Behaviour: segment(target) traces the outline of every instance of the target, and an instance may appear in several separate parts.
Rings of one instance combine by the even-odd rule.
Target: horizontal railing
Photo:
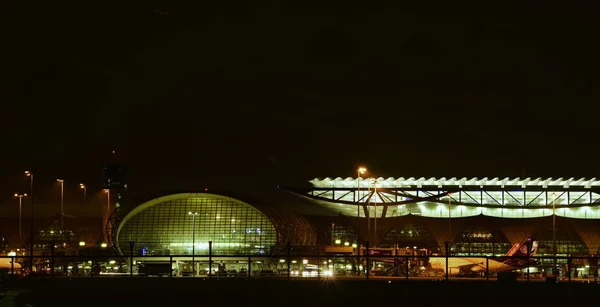
[[[538,280],[567,281],[597,281],[599,257],[472,257],[450,256],[392,255],[337,255],[333,254],[311,255],[293,255],[289,254],[265,255],[204,255],[160,255],[125,257],[121,256],[58,256],[54,257],[40,256],[0,256],[0,273],[14,278],[25,277],[111,277],[160,276],[174,278],[181,277],[228,278],[333,279],[396,279],[455,280],[460,279],[532,281]]]

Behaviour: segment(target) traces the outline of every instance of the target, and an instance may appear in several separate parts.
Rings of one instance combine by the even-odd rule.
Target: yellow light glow
[[[355,243],[353,243],[352,246],[353,248],[357,248],[357,244]]]
[[[107,246],[107,243],[101,243],[101,247],[104,248],[108,247]]]
[[[303,259],[302,262],[304,264],[308,264],[308,260],[307,259]]]
[[[80,243],[79,241],[79,246],[84,246],[87,244],[83,241],[81,241]]]
[[[335,244],[341,244],[341,240],[340,239],[336,239],[335,242]]]
[[[360,174],[363,174],[368,170],[364,167],[360,167],[359,166],[358,171]]]
[[[349,246],[351,244],[348,242],[344,242],[345,247],[346,246]]]

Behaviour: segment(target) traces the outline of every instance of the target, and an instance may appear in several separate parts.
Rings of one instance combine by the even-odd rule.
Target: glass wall
[[[500,230],[494,230],[483,227],[473,227],[471,228],[463,229],[459,235],[455,239],[450,248],[451,254],[459,256],[499,256],[504,255],[511,249],[511,243]]]
[[[120,251],[126,256],[129,252],[129,241],[134,241],[134,255],[190,255],[194,253],[198,255],[208,255],[209,241],[213,241],[212,246],[213,254],[218,255],[262,254],[271,252],[277,241],[277,233],[271,221],[257,209],[239,201],[226,197],[216,196],[189,197],[185,193],[186,197],[176,198],[171,197],[162,202],[148,203],[141,205],[141,209],[135,209],[125,217],[117,235],[117,241]]]
[[[381,246],[385,246],[392,247],[395,243],[401,248],[407,247],[412,248],[416,247],[416,249],[426,249],[433,253],[440,253],[440,249],[433,235],[422,225],[416,224],[410,221],[401,228],[393,229],[384,236]]]
[[[353,244],[358,243],[358,235],[356,234],[353,226],[343,225],[335,225],[331,232],[331,244],[349,244],[349,245]]]
[[[537,231],[532,237],[538,242],[538,252],[539,256],[554,256],[554,244],[556,244],[556,253],[558,257],[575,256],[589,256],[589,251],[586,245],[577,232],[572,229],[563,227],[564,228],[557,228],[554,234],[553,229],[545,229]]]

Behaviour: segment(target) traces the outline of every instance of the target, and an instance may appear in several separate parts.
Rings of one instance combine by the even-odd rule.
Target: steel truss
[[[339,179],[312,180],[313,187],[308,189],[289,189],[290,191],[308,198],[347,216],[378,217],[398,216],[417,212],[410,207],[426,205],[433,206],[428,214],[439,217],[447,216],[449,211],[437,207],[437,205],[445,206],[453,211],[459,206],[494,209],[559,209],[558,215],[580,218],[600,218],[600,182],[579,180],[528,180],[488,180],[484,178],[480,180],[445,181],[441,179],[417,180],[366,179]],[[530,217],[526,211],[520,211],[520,213],[508,212],[506,217]],[[582,208],[581,212],[575,213],[566,212],[565,208]],[[478,214],[496,215],[504,217],[505,212],[490,213],[480,212]],[[547,211],[539,211],[536,215],[545,216],[552,214]],[[357,204],[363,210],[357,210]],[[589,207],[596,207],[592,211]]]

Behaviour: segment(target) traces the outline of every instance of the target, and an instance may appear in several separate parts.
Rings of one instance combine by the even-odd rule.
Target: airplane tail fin
[[[527,238],[524,242],[515,244],[509,251],[506,255],[507,256],[519,256],[523,257],[527,256],[528,247],[530,247],[530,255],[528,256],[534,256],[537,252],[538,243],[537,241],[533,241],[531,238]]]

